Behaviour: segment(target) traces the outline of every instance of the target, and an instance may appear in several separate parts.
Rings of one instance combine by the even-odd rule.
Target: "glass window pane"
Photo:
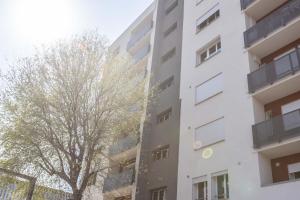
[[[202,53],[201,56],[201,62],[204,62],[207,58],[207,52],[206,51]]]
[[[295,174],[294,172],[295,178],[296,179],[300,179],[300,172],[296,172]]]
[[[164,190],[161,190],[159,196],[159,200],[164,200]]]
[[[218,198],[225,198],[225,190],[224,185],[225,181],[225,177],[223,174],[222,176],[218,176],[217,179],[217,192]]]
[[[202,183],[198,183],[198,200],[204,200],[208,199],[206,197],[207,191],[206,191],[207,189],[206,184],[207,186],[206,182],[200,182]]]
[[[221,48],[221,44],[220,40],[217,44],[217,49],[220,50]]]
[[[209,49],[209,54],[210,56],[216,52],[216,45],[215,45]]]

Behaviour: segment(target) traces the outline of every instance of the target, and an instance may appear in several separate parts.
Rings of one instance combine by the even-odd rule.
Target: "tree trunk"
[[[77,190],[73,192],[73,199],[71,200],[82,200],[82,194],[78,192],[80,191]]]

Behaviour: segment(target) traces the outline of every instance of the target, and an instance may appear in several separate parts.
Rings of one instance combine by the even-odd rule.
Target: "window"
[[[153,160],[156,161],[160,160],[167,159],[169,155],[169,146],[164,146],[166,147],[163,147],[153,151],[152,154]]]
[[[165,90],[166,89],[171,86],[174,80],[174,77],[173,76],[169,78],[163,82],[159,85],[159,91],[161,91],[161,92]]]
[[[157,116],[157,122],[158,124],[163,122],[169,119],[171,115],[172,111],[172,109],[171,108],[167,110]]]
[[[288,131],[294,129],[299,128],[300,117],[300,113],[298,112],[300,108],[300,100],[296,100],[296,101],[291,102],[282,106],[281,109],[282,110],[284,127],[285,131]]]
[[[134,158],[129,160],[128,160],[122,163],[120,163],[119,172],[120,173],[121,173],[125,170],[134,168],[136,160],[136,158]]]
[[[222,174],[213,176],[212,179],[212,190],[213,198],[217,200],[228,200],[229,198],[229,180],[227,172],[226,174]]]
[[[151,192],[151,200],[166,200],[166,188],[159,188],[161,189],[156,189]]]
[[[198,104],[218,94],[222,93],[223,89],[223,74],[221,73],[201,84],[196,87],[195,103]]]
[[[194,139],[195,144],[195,148],[200,148],[211,145],[224,140],[225,138],[224,118],[221,118],[214,121],[199,127],[195,129],[195,135]]]
[[[193,179],[193,200],[208,200],[208,183],[206,179],[206,176],[202,177],[201,177]]]
[[[296,163],[288,165],[289,179],[292,180],[300,179],[300,162],[299,162],[297,163]]]
[[[265,118],[266,120],[270,120],[272,118],[273,114],[272,115],[272,110],[268,110],[266,111],[265,112]]]
[[[196,5],[198,5],[205,0],[196,0]]]
[[[176,22],[168,28],[164,33],[164,37],[166,37],[172,33],[172,32],[176,30],[177,26],[177,22]]]
[[[220,11],[218,10],[210,16],[205,20],[199,24],[197,26],[197,33],[199,32],[209,25],[217,19],[220,15]]]
[[[201,49],[196,52],[196,64],[197,66],[201,64],[218,53],[221,51],[221,43],[220,39],[218,39],[210,45]]]
[[[164,55],[163,54],[161,61],[162,59],[162,63],[163,63],[167,61],[174,56],[176,52],[176,48],[174,48],[169,51]]]
[[[178,0],[175,0],[172,4],[168,6],[165,12],[167,16],[170,12],[171,12],[176,8],[178,4]]]

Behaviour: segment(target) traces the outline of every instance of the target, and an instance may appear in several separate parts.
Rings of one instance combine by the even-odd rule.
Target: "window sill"
[[[262,185],[260,186],[262,187],[265,188],[263,187],[268,187],[280,185],[285,184],[297,182],[300,182],[300,179],[296,179],[297,180],[280,181],[282,182],[273,183]]]
[[[196,68],[203,64],[207,62],[220,53],[221,53],[221,50],[218,51],[212,55],[204,61],[198,64],[196,64],[195,68],[196,66]]]
[[[225,139],[221,139],[223,140],[220,140],[216,142],[209,144],[200,146],[196,144],[194,144],[193,149],[194,151],[198,151],[203,150],[212,146],[216,145],[220,143],[225,142]]]

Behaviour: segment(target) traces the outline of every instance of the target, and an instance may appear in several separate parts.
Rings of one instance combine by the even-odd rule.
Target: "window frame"
[[[228,172],[221,172],[223,173],[218,173],[214,175],[212,175],[212,194],[213,198],[217,199],[218,200],[228,200],[230,197],[230,193],[229,188],[230,190],[229,181],[229,176]],[[218,189],[219,191],[219,181],[218,183],[220,177],[223,177],[224,182],[220,185],[222,186],[223,184],[223,187],[224,193],[220,195]]]
[[[166,187],[161,187],[163,188],[159,188],[151,190],[151,200],[162,200],[166,200],[166,191],[167,191]],[[162,199],[160,197],[161,193],[163,193],[163,195]],[[156,198],[157,197],[156,199],[154,195],[157,194]]]
[[[207,180],[203,180],[195,183],[193,183],[194,192],[193,196],[194,200],[208,200],[208,182]],[[200,198],[199,189],[199,184],[203,184],[203,194],[204,196]]]
[[[224,89],[224,81],[223,72],[221,72],[207,80],[203,82],[202,83],[195,86],[195,106],[196,106],[216,96],[223,93]],[[220,77],[222,82],[223,82],[222,87],[220,91],[217,91],[212,94],[209,96],[198,101],[197,97],[198,95],[197,91],[199,87],[204,86],[204,85],[209,83],[211,81],[219,77]]]
[[[225,117],[223,116],[197,127],[194,130],[194,149],[195,151],[201,149],[205,148],[212,145],[219,143],[223,141],[225,141],[225,121],[224,123]],[[200,144],[196,138],[197,134],[197,130],[198,131],[202,128],[212,125],[216,123],[221,123],[221,127],[223,131],[222,137],[221,139],[220,135],[216,135],[219,136],[216,140],[216,136],[214,137],[215,141],[207,144]],[[219,126],[218,128],[220,128]]]
[[[212,14],[208,16],[205,20],[198,24],[197,22],[196,29],[196,34],[197,34],[202,31],[210,25],[212,24],[219,19],[221,15],[220,10],[220,9],[217,10]]]
[[[168,149],[170,149],[169,145],[168,145],[161,147],[152,151],[152,160],[154,161],[158,161],[167,159],[169,156],[170,150]]]
[[[168,78],[161,83],[159,84],[158,88],[160,93],[162,92],[173,85],[174,81],[174,76],[172,76]]]
[[[164,111],[158,115],[157,116],[157,124],[160,124],[170,119],[170,118],[172,114],[172,108],[170,108]]]
[[[220,38],[218,38],[204,47],[196,51],[196,67],[197,67],[209,60],[213,57],[220,53],[222,50],[222,43]],[[214,52],[210,52],[210,50],[213,48],[215,48],[215,50]],[[203,54],[206,54],[205,58],[202,57]]]

